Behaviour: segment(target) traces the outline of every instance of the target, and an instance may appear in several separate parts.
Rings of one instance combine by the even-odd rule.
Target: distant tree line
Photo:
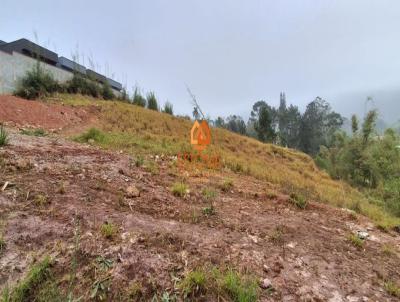
[[[314,156],[318,154],[321,145],[330,146],[333,134],[341,128],[344,120],[342,116],[332,110],[330,104],[326,101],[319,97],[307,105],[305,112],[302,115],[297,106],[291,105],[287,106],[285,93],[280,93],[280,106],[276,108],[261,100],[254,103],[247,124],[240,116],[232,115],[226,118],[219,117],[213,122],[214,126],[227,129],[240,134],[254,137],[263,142],[272,143],[291,148],[295,148]]]

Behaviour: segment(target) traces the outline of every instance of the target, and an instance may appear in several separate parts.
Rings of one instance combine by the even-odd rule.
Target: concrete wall
[[[34,67],[37,62],[36,60],[30,57],[14,52],[11,54],[1,51],[0,52],[0,94],[12,94],[17,87],[20,79],[29,71]],[[55,79],[60,83],[64,83],[69,80],[73,77],[73,73],[48,64],[41,62],[41,66],[52,74]],[[112,89],[116,97],[120,96],[120,92]]]

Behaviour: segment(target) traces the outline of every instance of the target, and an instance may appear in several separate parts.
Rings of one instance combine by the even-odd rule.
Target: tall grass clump
[[[28,99],[33,99],[42,98],[51,95],[51,94],[62,90],[60,84],[55,80],[51,74],[42,67],[39,60],[32,69],[33,70],[28,71],[25,76],[21,78],[17,88],[14,94],[21,97]]]
[[[4,146],[8,144],[9,139],[8,134],[3,125],[0,125],[0,146]]]
[[[133,93],[132,100],[132,104],[142,107],[146,107],[147,103],[146,99],[144,98],[140,92],[138,87],[135,87],[135,89]]]
[[[170,102],[166,102],[164,105],[164,107],[163,112],[168,114],[173,115],[173,106]]]
[[[3,299],[6,301],[18,302],[29,301],[34,301],[34,299],[31,299],[33,294],[36,289],[48,279],[50,275],[51,260],[48,256],[40,262],[32,266],[29,271],[26,277],[19,282],[15,288],[11,291],[7,290],[6,294],[3,293]]]
[[[159,111],[159,107],[157,99],[154,93],[155,92],[149,92],[147,95],[147,108],[151,110],[158,111]]]

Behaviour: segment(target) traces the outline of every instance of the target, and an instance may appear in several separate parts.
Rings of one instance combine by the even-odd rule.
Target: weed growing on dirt
[[[206,281],[206,277],[207,278],[205,273],[202,269],[198,269],[192,271],[188,273],[179,285],[179,287],[182,291],[183,294],[185,298],[188,298],[189,296],[193,297],[200,293],[205,291]]]
[[[271,233],[269,237],[269,240],[276,245],[282,245],[284,241],[283,236],[284,231],[282,226],[277,226]]]
[[[0,125],[0,147],[3,146],[7,145],[9,141],[9,137],[8,134],[3,125]]]
[[[102,224],[100,229],[102,236],[108,239],[112,239],[116,234],[117,233],[117,229],[115,225],[111,223],[107,222],[103,224]]]
[[[216,214],[216,212],[215,208],[211,203],[211,205],[202,209],[203,214],[206,216],[211,216]]]
[[[300,209],[304,209],[306,208],[308,203],[304,197],[300,195],[293,193],[291,193],[290,196],[290,202]]]
[[[391,256],[396,255],[396,252],[392,245],[385,244],[384,246],[383,244],[382,251],[381,249],[383,255],[390,257]]]
[[[75,138],[76,141],[81,142],[89,143],[91,142],[102,143],[104,142],[106,137],[104,133],[98,129],[96,128],[90,128],[88,131]]]
[[[157,163],[153,161],[147,161],[145,165],[145,169],[153,175],[155,175],[159,174],[159,169]]]
[[[41,137],[46,136],[46,134],[45,130],[41,128],[36,128],[38,129],[22,129],[20,132],[21,134],[31,136]]]
[[[185,299],[189,298],[193,299],[200,296],[211,297],[218,297],[218,301],[221,297],[223,301],[230,300],[240,302],[250,302],[257,301],[259,287],[257,281],[254,277],[240,274],[238,271],[231,269],[221,270],[217,268],[207,269],[209,268],[201,268],[190,271],[178,285]]]
[[[110,282],[111,276],[107,276],[107,277],[97,280],[93,283],[90,297],[91,299],[103,301],[107,299],[107,292],[109,292],[110,288]]]
[[[171,190],[172,190],[173,195],[179,197],[183,197],[187,194],[188,190],[188,186],[185,183],[181,182],[178,182],[174,183]]]
[[[135,165],[136,167],[140,167],[143,166],[144,162],[144,160],[143,156],[140,155],[136,157],[135,160]]]
[[[1,254],[5,249],[6,247],[6,242],[3,236],[3,235],[0,234],[0,256]]]
[[[34,199],[34,204],[39,207],[42,207],[48,204],[49,204],[49,200],[47,196],[47,195],[40,193],[36,195]]]
[[[217,194],[217,193],[214,189],[210,188],[205,188],[202,190],[202,194],[206,200],[211,200],[216,198]]]
[[[70,275],[70,280],[68,288],[68,301],[73,301],[73,291],[74,291],[77,272],[78,264],[78,254],[80,250],[80,226],[79,221],[77,217],[74,217],[73,221],[74,227],[74,248],[71,260],[70,269],[71,270]]]
[[[233,184],[234,185],[232,180],[230,179],[226,179],[220,184],[220,188],[223,192],[227,192],[229,191],[233,188]]]
[[[138,281],[134,281],[130,286],[128,292],[129,298],[133,300],[134,301],[140,301],[140,300],[143,296],[144,291],[142,283]]]
[[[113,265],[113,261],[110,259],[105,258],[101,256],[100,256],[96,258],[96,261],[98,265],[101,270],[105,271],[109,270],[112,266]]]
[[[58,193],[61,194],[65,194],[66,190],[65,192],[65,183],[62,181],[59,185],[58,189],[57,190]]]
[[[8,297],[5,301],[21,302],[26,301],[31,301],[30,297],[34,290],[48,279],[50,275],[51,260],[49,257],[45,257],[42,261],[32,266],[29,271],[26,277],[18,283],[16,287],[12,291],[8,293]]]
[[[247,302],[256,301],[257,297],[258,285],[255,279],[248,278],[244,278],[237,272],[233,270],[230,270],[224,274],[223,283],[222,287],[229,295],[233,301],[243,302]]]
[[[400,298],[400,287],[396,285],[393,281],[388,281],[384,283],[384,287],[387,292],[391,295],[395,297]]]
[[[360,239],[358,236],[354,234],[351,234],[347,236],[348,241],[354,246],[358,248],[359,248],[363,247],[364,243],[364,240]]]

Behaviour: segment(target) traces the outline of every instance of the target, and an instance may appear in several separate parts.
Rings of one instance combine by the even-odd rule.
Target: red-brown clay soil
[[[85,123],[94,116],[90,113],[91,107],[82,108],[67,106],[60,104],[48,104],[44,102],[32,101],[26,100],[15,96],[7,95],[0,95],[0,123],[5,122],[11,125],[27,127],[43,128],[47,130],[57,131],[69,126]]]
[[[55,260],[55,269],[61,281],[60,286],[68,287],[68,278],[63,278],[70,270],[74,244],[74,231],[80,234],[76,293],[85,301],[89,299],[91,286],[96,279],[96,259],[100,256],[114,261],[110,270],[112,289],[107,299],[113,302],[118,291],[125,291],[134,281],[140,281],[144,287],[144,300],[150,299],[155,292],[174,291],[174,277],[180,278],[192,268],[203,264],[234,268],[256,275],[259,279],[269,278],[275,291],[261,290],[260,301],[398,301],[384,290],[385,279],[400,283],[400,237],[394,233],[383,233],[364,218],[351,215],[348,211],[313,202],[304,210],[298,209],[288,201],[288,196],[267,194],[264,183],[247,176],[239,176],[226,171],[212,173],[200,172],[195,175],[185,175],[191,192],[183,198],[173,196],[170,189],[173,183],[183,178],[181,173],[173,167],[171,158],[151,158],[160,168],[155,176],[142,167],[137,167],[130,156],[108,152],[89,146],[72,143],[56,137],[34,137],[21,135],[13,132],[9,146],[0,148],[0,187],[6,180],[11,183],[0,195],[0,217],[4,223],[4,238],[7,246],[0,256],[0,289],[18,280],[34,260],[50,254]],[[219,193],[214,201],[215,215],[205,216],[201,210],[210,204],[201,193],[203,187],[213,188]],[[358,230],[368,230],[369,236],[362,248],[354,247],[346,237]],[[106,222],[113,223],[119,229],[113,239],[105,239],[100,232],[100,226]],[[218,186],[226,176],[232,178],[234,185],[228,192],[223,192]],[[125,190],[132,185],[140,191],[140,196],[128,197]],[[390,246],[395,252],[388,254],[383,251],[384,246]],[[210,301],[210,297],[202,297],[199,301]]]

